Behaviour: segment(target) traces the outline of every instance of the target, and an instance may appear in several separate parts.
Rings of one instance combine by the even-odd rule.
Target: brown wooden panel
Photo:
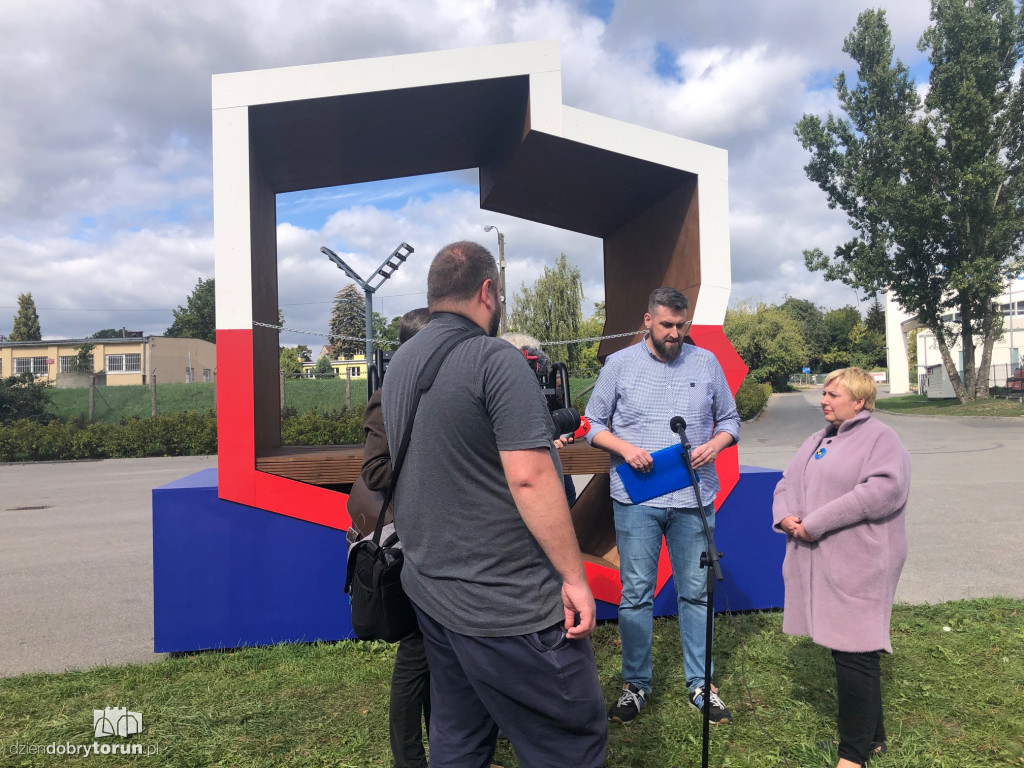
[[[348,445],[344,446],[284,446],[268,451],[256,459],[256,470],[285,477],[303,482],[320,485],[352,483],[359,477],[362,463],[363,445]],[[560,449],[559,453],[565,474],[606,474],[609,470],[609,459],[608,454],[582,441]]]

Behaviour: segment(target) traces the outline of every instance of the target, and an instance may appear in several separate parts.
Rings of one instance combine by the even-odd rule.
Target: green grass
[[[930,399],[924,395],[906,395],[879,399],[876,403],[876,409],[890,412],[923,415],[1011,417],[1016,416],[1024,416],[1024,405],[1018,401],[994,398],[989,398],[964,404],[955,399]]]
[[[115,423],[126,417],[147,417],[151,415],[151,393],[148,385],[98,386],[95,391],[95,421]],[[286,406],[305,414],[315,407],[321,412],[333,410],[339,411],[347,405],[345,379],[289,379],[285,386]],[[190,384],[157,384],[157,413],[166,414],[187,411],[205,412],[215,408],[215,383],[194,383]],[[88,416],[88,389],[52,389],[47,390],[52,402],[49,411],[64,420]],[[366,403],[365,381],[352,381],[351,386],[351,398],[353,407]]]
[[[395,647],[377,644],[342,642],[187,655],[153,663],[54,675],[28,675],[0,681],[0,762],[5,766],[304,766],[389,766],[386,700]],[[890,753],[872,762],[873,768],[979,768],[1024,765],[1024,601],[988,599],[927,606],[896,606],[893,619],[894,656],[883,659],[883,679]],[[810,768],[835,766],[836,752],[818,749],[815,743],[835,739],[835,685],[830,653],[804,639],[782,635],[780,613],[757,613],[717,619],[716,666],[723,696],[734,711],[735,724],[712,728],[711,766],[788,766]],[[700,765],[701,720],[687,702],[675,620],[656,621],[654,654],[655,694],[641,717],[631,726],[610,725],[607,765],[662,768]],[[11,755],[9,749],[16,744],[91,743],[92,708],[121,705],[143,713],[143,733],[126,741],[159,746],[158,756],[78,757]],[[600,626],[593,641],[601,679],[609,703],[620,687],[617,626],[611,622]],[[517,765],[508,745],[501,743],[494,761],[507,768]],[[745,682],[750,688],[756,711],[746,697]]]

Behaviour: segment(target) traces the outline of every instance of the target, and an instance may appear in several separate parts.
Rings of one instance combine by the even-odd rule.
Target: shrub
[[[772,386],[768,383],[759,383],[748,377],[742,384],[736,394],[736,405],[741,420],[745,421],[756,417],[764,407],[772,393]]]

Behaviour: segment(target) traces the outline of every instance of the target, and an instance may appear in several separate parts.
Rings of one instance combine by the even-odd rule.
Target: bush
[[[26,418],[0,427],[0,461],[37,461],[164,456],[212,455],[217,453],[217,422],[215,412],[211,410],[204,413],[188,411],[143,418],[137,417],[125,418],[117,425],[100,422],[89,423],[81,418],[42,424]],[[364,443],[362,423],[365,406],[355,408],[321,413],[315,410],[297,416],[292,408],[282,417],[282,441],[284,445],[342,445]]]
[[[31,373],[0,378],[0,424],[8,424],[23,419],[46,422],[53,418],[46,413],[50,404],[49,385],[45,380],[37,381]]]
[[[736,403],[740,418],[744,421],[754,418],[759,414],[766,404],[772,392],[772,386],[768,383],[759,383],[748,377],[742,384],[736,394]]]

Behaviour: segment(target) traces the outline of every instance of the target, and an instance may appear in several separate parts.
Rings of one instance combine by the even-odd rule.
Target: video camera
[[[521,352],[534,371],[552,418],[555,438],[571,436],[575,438],[582,438],[590,429],[590,422],[571,406],[569,375],[566,365],[561,362],[552,363],[546,354],[541,350],[529,347],[520,347]]]

